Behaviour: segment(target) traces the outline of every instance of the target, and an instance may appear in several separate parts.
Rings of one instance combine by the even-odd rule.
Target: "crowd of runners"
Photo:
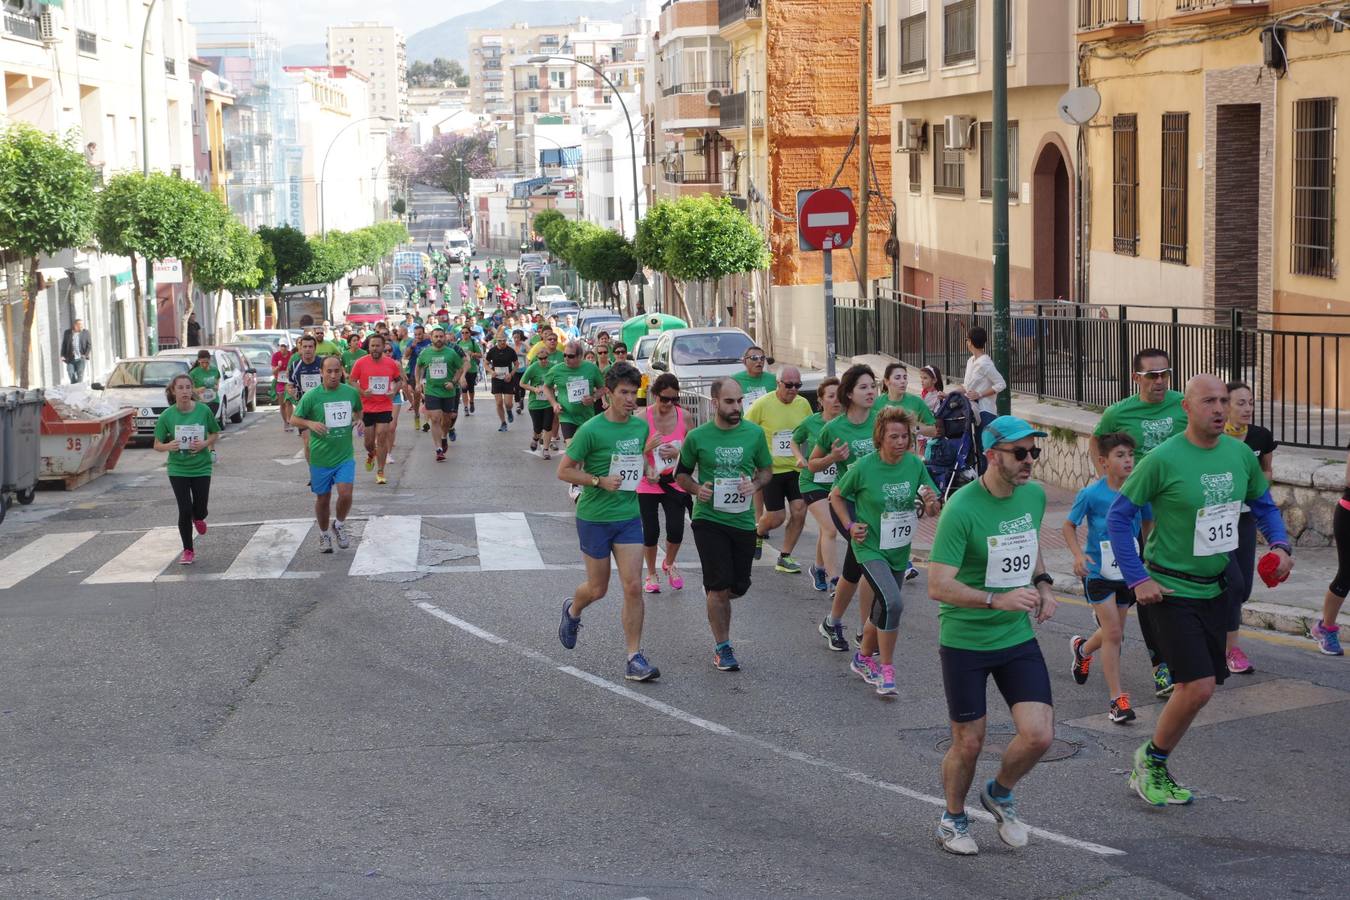
[[[1035,635],[1058,607],[1040,543],[1044,527],[1061,529],[1098,628],[1072,638],[1071,679],[1082,686],[1099,660],[1109,721],[1127,726],[1136,716],[1121,673],[1133,663],[1121,655],[1131,607],[1136,609],[1156,695],[1166,701],[1148,738],[1138,747],[1127,781],[1140,798],[1155,806],[1191,803],[1193,795],[1169,774],[1169,759],[1219,683],[1255,668],[1238,641],[1241,610],[1258,576],[1272,587],[1289,575],[1294,555],[1269,489],[1274,440],[1252,421],[1251,388],[1202,374],[1173,391],[1171,361],[1162,350],[1143,350],[1133,358],[1137,392],[1105,410],[1090,444],[1099,478],[1082,488],[1064,522],[1046,522],[1047,493],[1032,479],[1045,433],[1014,416],[996,416],[986,407],[1003,383],[983,354],[984,334],[971,330],[972,363],[964,383],[943,385],[939,371],[925,367],[921,394],[909,392],[907,368],[895,362],[879,374],[862,364],[820,382],[814,407],[802,394],[803,375],[791,365],[769,374],[761,348],[746,350],[742,372],[706,384],[704,421],[695,422],[678,378],[663,372],[646,383],[622,343],[603,333],[586,346],[556,323],[523,313],[469,311],[348,334],[315,328],[273,358],[284,429],[302,437],[322,553],[346,548],[359,436],[376,486],[385,484],[403,407],[416,440],[429,433],[427,453],[442,463],[480,396],[491,397],[499,433],[528,420],[528,451],[552,461],[573,502],[585,579],[561,604],[558,640],[572,650],[591,607],[607,595],[617,567],[627,679],[645,683],[662,675],[643,646],[644,595],[685,589],[682,555],[686,523],[693,536],[716,669],[736,673],[744,663],[733,645],[733,601],[751,593],[757,562],[779,533],[772,570],[790,576],[804,572],[796,554],[809,516],[817,533],[805,551],[807,586],[828,596],[829,610],[814,628],[859,679],[884,698],[897,695],[906,584],[919,576],[910,554],[922,518],[937,519],[925,587],[939,607],[939,651],[952,740],[941,767],[947,805],[936,828],[940,845],[954,854],[977,853],[965,805],[986,735],[986,687],[992,676],[1017,729],[996,774],[977,791],[1005,843],[1018,848],[1029,840],[1012,792],[1048,748],[1054,734],[1051,677]],[[200,400],[210,372],[171,382],[154,449],[167,453],[187,565],[194,561],[193,537],[204,535],[216,423]],[[934,412],[953,395],[965,395],[977,419],[971,481],[951,492],[939,488],[920,450],[941,432]],[[1341,655],[1335,618],[1350,587],[1350,562],[1343,563],[1314,634],[1323,653]],[[1335,513],[1341,555],[1350,554],[1350,466],[1346,498]],[[858,628],[844,624],[856,598]],[[1267,545],[1258,564],[1258,531]]]

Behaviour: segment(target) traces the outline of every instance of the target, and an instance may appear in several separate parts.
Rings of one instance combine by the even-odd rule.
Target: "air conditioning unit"
[[[719,106],[723,95],[719,89],[714,88],[707,91],[705,98],[708,105],[713,106]]]
[[[923,150],[926,143],[926,124],[923,119],[908,118],[898,122],[899,130],[899,135],[897,143],[899,152],[919,152]]]
[[[45,6],[39,17],[39,33],[41,42],[51,44],[59,41],[59,24],[55,9],[50,6]]]
[[[971,137],[970,133],[975,121],[973,117],[965,115],[949,115],[944,117],[944,149],[953,151],[970,149],[971,145]]]

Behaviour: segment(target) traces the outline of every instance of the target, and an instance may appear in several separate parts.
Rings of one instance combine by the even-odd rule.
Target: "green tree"
[[[566,217],[561,211],[554,209],[547,209],[536,214],[533,218],[531,225],[533,233],[547,240],[547,233],[554,224],[561,221],[566,221]]]
[[[588,223],[580,229],[571,246],[572,259],[578,274],[584,279],[602,284],[603,296],[617,305],[618,298],[617,285],[631,279],[636,272],[637,262],[631,242],[616,230],[604,229]]]
[[[39,271],[40,257],[87,244],[92,236],[96,204],[93,173],[78,150],[73,135],[63,138],[17,123],[0,135],[0,258],[6,263],[17,260],[24,264],[23,288],[24,308],[17,369],[20,387],[28,387],[32,337],[41,282]]]
[[[196,282],[202,290],[216,295],[211,331],[213,341],[219,333],[219,318],[222,292],[227,291],[235,297],[255,291],[261,286],[264,272],[260,264],[266,251],[262,240],[236,219],[231,218],[225,226],[221,250],[196,262]]]
[[[276,303],[280,304],[282,290],[289,285],[301,283],[301,277],[311,265],[313,258],[312,248],[305,236],[300,230],[288,225],[275,227],[260,227],[257,233],[271,254],[271,275],[264,284],[272,289]]]
[[[406,201],[402,198],[396,198],[391,205],[391,209],[395,214],[401,218],[407,211]]]
[[[761,231],[747,217],[733,206],[729,198],[715,198],[705,195],[697,198],[682,198],[672,210],[663,253],[666,274],[683,281],[711,281],[713,285],[713,309],[717,308],[718,282],[725,276],[767,268],[769,257]]]
[[[664,274],[667,269],[665,251],[675,209],[675,204],[667,200],[659,200],[649,206],[645,216],[639,221],[634,242],[634,249],[638,260],[645,267]]]

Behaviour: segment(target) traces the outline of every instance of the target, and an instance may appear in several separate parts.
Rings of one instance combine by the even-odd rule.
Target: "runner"
[[[194,398],[208,404],[216,402],[219,383],[221,376],[219,369],[214,366],[211,351],[203,349],[198,351],[195,364],[189,371],[189,376],[194,388]]]
[[[1225,643],[1229,607],[1223,581],[1231,552],[1239,547],[1238,524],[1242,503],[1248,504],[1278,563],[1273,576],[1282,581],[1294,564],[1281,513],[1273,502],[1256,456],[1242,443],[1224,434],[1230,396],[1224,382],[1211,375],[1197,375],[1188,382],[1183,402],[1188,425],[1183,433],[1166,440],[1137,465],[1108,514],[1109,541],[1126,583],[1134,590],[1142,618],[1148,618],[1176,687],[1157,719],[1152,739],[1136,749],[1129,784],[1147,803],[1157,806],[1190,804],[1194,794],[1174,781],[1166,764],[1194,719],[1228,675]],[[1151,504],[1156,524],[1146,539],[1144,564],[1135,548],[1131,524],[1138,510]]]
[[[317,355],[317,342],[313,335],[305,334],[298,342],[299,352],[291,357],[288,390],[295,403],[299,403],[305,393],[320,386],[322,382],[322,362]],[[306,461],[310,460],[310,442],[303,426],[293,422],[301,439]],[[290,417],[294,420],[294,407]]]
[[[625,679],[635,681],[649,681],[660,677],[660,671],[649,663],[640,647],[645,606],[640,585],[642,528],[637,493],[643,470],[643,455],[655,449],[657,441],[648,437],[648,425],[633,415],[641,375],[633,366],[623,366],[611,371],[607,383],[614,401],[603,415],[591,417],[578,429],[558,467],[558,478],[582,490],[576,513],[576,525],[588,578],[563,605],[558,637],[565,648],[572,649],[576,644],[583,610],[606,595],[611,573],[611,556],[618,567],[624,598],[621,619],[625,637],[627,657]]]
[[[464,389],[463,402],[465,415],[472,416],[476,411],[476,387],[482,363],[483,349],[472,326],[466,325],[460,329],[458,347],[461,354],[468,361],[464,376]]]
[[[432,343],[427,334],[425,326],[419,324],[414,327],[413,335],[405,357],[405,372],[411,406],[413,411],[415,431],[429,431],[430,426],[429,422],[424,424],[421,419],[422,405],[422,393],[416,376],[417,360],[419,353]]]
[[[1071,640],[1072,659],[1071,672],[1077,684],[1086,684],[1094,655],[1101,649],[1103,674],[1108,688],[1108,718],[1119,725],[1136,719],[1129,695],[1121,689],[1120,658],[1124,627],[1129,609],[1135,602],[1134,594],[1124,582],[1110,545],[1106,529],[1107,514],[1134,466],[1134,439],[1124,432],[1100,435],[1097,442],[1105,457],[1098,463],[1106,475],[1079,492],[1062,528],[1067,547],[1074,553],[1074,573],[1083,580],[1085,598],[1092,607],[1098,627],[1087,640],[1075,634]],[[1152,521],[1151,509],[1145,508],[1134,526],[1136,539],[1140,536],[1143,521]],[[1077,529],[1086,520],[1088,525],[1086,554],[1081,548]]]
[[[457,387],[465,384],[464,375],[469,363],[454,345],[447,345],[445,330],[439,325],[432,329],[432,345],[418,353],[416,372],[419,391],[423,395],[435,448],[436,461],[445,461],[449,441],[455,440],[455,426],[459,400]]]
[[[561,432],[565,443],[573,437],[580,426],[595,414],[594,405],[603,383],[597,366],[582,359],[582,349],[579,342],[572,341],[567,344],[563,353],[563,363],[549,368],[543,383],[545,394],[561,423]]]
[[[1311,629],[1311,635],[1316,642],[1321,653],[1331,656],[1343,656],[1344,652],[1339,638],[1340,629],[1337,620],[1346,596],[1350,593],[1350,458],[1348,456],[1343,479],[1343,495],[1333,511],[1333,535],[1338,561],[1337,571],[1324,596],[1322,616]]]
[[[1239,644],[1239,634],[1242,621],[1242,607],[1250,598],[1254,585],[1256,550],[1256,524],[1252,513],[1244,506],[1238,522],[1239,545],[1231,554],[1226,576],[1229,603],[1226,645],[1227,668],[1230,674],[1251,674],[1256,670]],[[1270,430],[1252,423],[1255,408],[1253,392],[1246,383],[1235,381],[1227,384],[1230,399],[1225,434],[1242,442],[1255,454],[1267,484],[1274,484],[1272,464],[1273,453],[1277,445]]]
[[[361,335],[354,333],[348,336],[346,348],[342,351],[341,356],[344,372],[350,377],[355,363],[368,355],[368,351],[362,347],[362,340]],[[373,341],[375,335],[370,337]]]
[[[327,335],[329,331],[328,327],[326,326],[316,328],[316,337],[318,342],[316,346],[316,352],[321,360],[330,356],[340,357],[343,349],[336,340],[330,340]]]
[[[361,396],[353,386],[341,383],[342,374],[341,359],[329,356],[323,363],[323,384],[318,388],[306,391],[295,411],[298,426],[310,432],[310,485],[316,498],[315,515],[319,530],[320,553],[332,553],[334,539],[341,550],[349,547],[345,521],[352,504],[355,465],[352,438],[355,416],[362,413]],[[335,485],[338,495],[331,536],[329,530],[331,497]]]
[[[850,666],[882,696],[896,695],[894,655],[900,617],[903,611],[902,587],[909,564],[910,550],[917,527],[916,504],[922,502],[928,516],[938,516],[938,490],[922,461],[911,450],[916,419],[908,410],[893,407],[881,409],[875,418],[873,440],[877,451],[862,458],[839,479],[828,496],[831,507],[851,537],[850,546],[876,598],[860,647]],[[872,656],[879,651],[879,664]]]
[[[507,432],[509,423],[514,423],[514,376],[518,369],[519,357],[515,350],[508,344],[508,335],[503,327],[497,331],[494,346],[488,349],[485,355],[486,363],[490,367],[491,381],[490,385],[500,423],[499,432]]]
[[[362,419],[367,456],[365,465],[368,472],[376,465],[376,484],[387,485],[385,470],[394,431],[394,399],[403,389],[403,375],[398,363],[385,355],[385,338],[378,333],[369,337],[369,355],[357,359],[350,374],[349,381],[358,389],[363,407]]]
[[[736,373],[732,377],[742,388],[745,409],[749,409],[761,397],[774,390],[776,386],[776,379],[774,375],[765,371],[766,357],[764,350],[755,344],[745,350],[742,359],[745,371]]]
[[[545,354],[547,362],[542,366],[543,373],[547,374],[548,370],[564,361],[564,354],[559,347],[560,339],[555,331],[545,328],[534,336],[538,339],[531,348],[528,359],[532,361],[539,359],[539,354]],[[552,417],[552,428],[549,434],[549,447],[553,450],[560,450],[560,419],[555,413]],[[535,395],[542,398],[542,394]]]
[[[526,392],[521,384],[521,380],[528,365],[527,358],[529,347],[524,331],[518,327],[514,327],[511,331],[511,345],[517,356],[517,361],[511,377],[512,388],[516,415],[524,414]]]
[[[941,768],[947,805],[936,830],[939,844],[947,851],[964,856],[978,853],[964,806],[986,735],[986,687],[991,674],[1010,711],[1017,734],[1002,754],[999,771],[980,791],[980,802],[997,820],[999,837],[1013,849],[1027,844],[1029,832],[1017,814],[1011,789],[1033,768],[1053,740],[1054,724],[1050,677],[1027,614],[1042,624],[1053,616],[1057,603],[1051,591],[1053,580],[1045,573],[1038,538],[1046,502],[1044,488],[1030,481],[1033,464],[1040,454],[1033,439],[1047,436],[1016,417],[1002,416],[985,425],[986,472],[951,496],[938,523],[928,570],[929,595],[940,604],[940,654],[952,739]]]
[[[652,400],[647,407],[645,416],[650,432],[660,443],[646,455],[644,476],[638,487],[638,499],[642,521],[644,552],[647,574],[643,589],[647,593],[659,593],[661,580],[656,567],[657,548],[660,536],[660,513],[664,510],[666,526],[666,548],[661,570],[672,590],[682,590],[684,581],[676,566],[676,558],[683,542],[685,517],[692,507],[690,495],[676,483],[675,472],[681,448],[688,431],[684,412],[681,408],[679,382],[673,373],[666,372],[657,376],[648,393]],[[616,363],[613,369],[627,363]]]
[[[290,433],[293,429],[290,423],[290,414],[292,405],[288,388],[289,376],[289,365],[292,354],[292,350],[286,346],[284,340],[278,339],[277,348],[272,355],[270,361],[274,382],[274,396],[280,410],[284,433]]]
[[[882,408],[891,407],[899,407],[911,413],[916,419],[918,433],[926,437],[933,437],[937,434],[936,422],[933,412],[921,397],[908,393],[908,369],[903,363],[894,362],[887,364],[883,377],[883,383],[886,393],[880,400]]]
[[[184,549],[178,561],[182,566],[195,563],[194,533],[204,536],[207,531],[208,502],[213,463],[213,449],[219,437],[220,427],[217,419],[206,404],[193,398],[196,391],[193,380],[186,374],[180,372],[165,388],[166,398],[170,404],[159,416],[156,422],[153,447],[156,451],[168,454],[166,468],[178,509],[178,528]]]
[[[799,574],[802,568],[792,555],[805,522],[806,505],[799,491],[800,465],[792,434],[812,413],[810,403],[799,394],[803,379],[797,367],[784,367],[773,391],[757,400],[745,414],[745,419],[759,426],[764,431],[773,460],[773,477],[762,491],[764,511],[757,519],[755,558],[760,559],[764,541],[771,532],[786,521],[786,528],[775,571],[786,574]]]
[[[804,420],[793,433],[794,448],[799,458],[800,471],[798,488],[808,511],[816,521],[818,532],[815,553],[815,563],[809,568],[816,591],[825,592],[838,580],[838,566],[835,555],[834,542],[836,532],[827,502],[829,491],[836,479],[837,467],[834,463],[821,461],[813,464],[811,458],[818,438],[825,424],[840,414],[842,409],[838,399],[839,378],[831,376],[822,380],[817,390],[821,410]]]
[[[821,430],[811,457],[813,471],[827,473],[834,466],[836,482],[859,460],[874,451],[873,435],[877,389],[872,369],[865,365],[855,365],[846,370],[840,381],[837,394],[842,408],[842,414],[831,419]],[[843,630],[842,619],[862,579],[862,574],[850,542],[847,546],[839,583],[833,597],[831,610],[818,627],[818,631],[828,642],[831,650],[844,653],[851,648]],[[846,540],[850,537],[842,522],[832,517],[832,525]],[[860,602],[860,614],[864,624],[868,617],[868,601]],[[865,596],[870,596],[870,585],[864,589]],[[859,633],[866,630],[860,623]]]
[[[1118,432],[1128,433],[1134,440],[1136,465],[1142,462],[1152,450],[1169,438],[1184,431],[1188,424],[1180,393],[1170,390],[1172,371],[1168,354],[1160,349],[1144,349],[1134,355],[1132,379],[1137,387],[1137,394],[1106,407],[1090,441],[1090,454],[1094,462],[1102,456],[1098,442],[1099,435]],[[1172,675],[1159,651],[1160,643],[1151,629],[1149,617],[1138,616],[1140,631],[1150,655],[1156,697],[1165,699],[1172,691]]]
[[[545,395],[543,387],[544,378],[552,364],[547,356],[540,356],[528,365],[521,379],[521,387],[529,394],[528,411],[532,426],[532,438],[530,448],[532,453],[542,449],[543,459],[550,459],[550,435],[556,424],[556,416],[551,403]]]
[[[744,596],[750,588],[755,542],[755,519],[750,499],[772,479],[772,459],[762,429],[742,418],[742,388],[734,378],[719,378],[711,384],[711,398],[716,412],[713,419],[689,432],[682,444],[676,479],[683,489],[696,498],[692,527],[702,569],[709,625],[715,642],[714,666],[721,671],[738,671],[740,666],[730,641],[731,599]]]

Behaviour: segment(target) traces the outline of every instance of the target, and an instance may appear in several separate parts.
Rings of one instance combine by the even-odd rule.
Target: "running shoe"
[[[368,453],[365,463],[365,467],[366,471],[371,471],[374,469],[376,456],[372,453]]]
[[[919,572],[912,562],[908,566],[905,575],[905,581],[910,581],[918,578]]]
[[[530,447],[530,452],[533,453],[537,451],[539,446],[539,441],[536,439],[532,439]]]
[[[515,419],[515,414],[512,409],[508,408],[507,411],[508,423],[514,423]]]
[[[813,581],[813,588],[819,592],[824,592],[828,590],[828,582],[826,570],[820,566],[812,565],[808,568]]]
[[[715,654],[713,663],[715,667],[721,671],[739,671],[740,667],[730,643],[721,648],[715,648]]]
[[[1071,639],[1071,648],[1073,660],[1071,664],[1071,672],[1076,683],[1082,685],[1086,683],[1090,675],[1091,657],[1083,655],[1081,650],[1087,639],[1075,634]]]
[[[387,485],[387,479],[385,474],[382,470],[376,473],[376,483],[379,485]]]
[[[564,601],[559,629],[559,638],[562,645],[567,649],[575,649],[581,624],[580,618],[572,616],[569,611],[573,599],[569,597]]]
[[[448,433],[448,440],[451,442],[457,442],[457,435],[455,430],[451,429]]]
[[[190,549],[184,549],[178,561],[180,565],[192,565],[195,561],[195,551]]]
[[[326,531],[319,534],[319,547],[320,553],[333,553],[333,542],[330,534]]]
[[[1108,718],[1112,723],[1123,724],[1135,720],[1136,714],[1131,705],[1128,693],[1123,693],[1112,701],[1108,711]]]
[[[428,422],[421,425],[421,431],[425,433],[430,431],[430,423]]]
[[[545,447],[542,454],[542,458],[545,460],[550,460],[551,458],[549,448]]]
[[[207,522],[203,519],[193,520],[193,525],[198,535],[205,535],[208,529]]]
[[[832,651],[845,652],[851,649],[849,644],[844,635],[842,624],[837,622],[831,625],[826,617],[818,626],[818,631],[827,641]]]
[[[1153,674],[1155,689],[1155,696],[1161,699],[1169,697],[1174,689],[1174,683],[1167,663],[1163,662],[1156,667]]]
[[[654,575],[648,575],[645,581],[643,589],[645,593],[654,594],[660,593],[660,589],[659,578]]]
[[[993,781],[989,780],[980,792],[980,800],[985,809],[993,815],[998,824],[998,832],[1001,840],[1010,847],[1015,848],[1025,847],[1028,841],[1028,828],[1017,815],[1015,803],[1011,793],[1005,798],[995,798],[992,794]]]
[[[508,425],[505,423],[501,423],[498,429],[499,433],[503,433],[508,432]]]
[[[648,662],[643,653],[640,651],[626,663],[625,680],[644,682],[654,680],[660,677],[660,670]]]
[[[880,685],[882,677],[880,667],[872,657],[865,657],[861,653],[855,652],[850,663],[850,669],[867,683],[874,686]]]
[[[442,448],[437,448],[435,452],[435,458],[437,462],[445,461],[446,457],[446,451]]]
[[[801,574],[801,566],[794,558],[789,555],[780,554],[775,566],[775,571],[780,573],[789,574]]]
[[[1322,621],[1318,620],[1311,630],[1311,635],[1317,643],[1321,653],[1332,656],[1344,656],[1339,639],[1339,626],[1325,627]]]
[[[764,538],[757,535],[755,544],[754,559],[759,561],[762,557],[764,542]]]
[[[880,680],[876,686],[876,694],[883,696],[893,696],[898,693],[895,681],[894,665],[883,665],[879,668],[881,673]]]
[[[969,819],[964,813],[954,818],[949,813],[945,812],[940,818],[937,830],[937,840],[939,845],[948,852],[958,855],[978,855],[978,847],[969,831]]]
[[[1228,670],[1230,674],[1250,674],[1255,671],[1253,665],[1240,647],[1236,646],[1226,652],[1226,661]]]
[[[349,541],[346,526],[342,523],[335,520],[332,525],[332,529],[338,548],[345,549],[349,549]]]
[[[1146,753],[1147,742],[1135,750],[1133,765],[1129,779],[1129,786],[1146,802],[1154,806],[1163,807],[1169,805],[1189,805],[1193,800],[1193,793],[1177,784],[1170,774],[1165,763],[1149,759]]]

